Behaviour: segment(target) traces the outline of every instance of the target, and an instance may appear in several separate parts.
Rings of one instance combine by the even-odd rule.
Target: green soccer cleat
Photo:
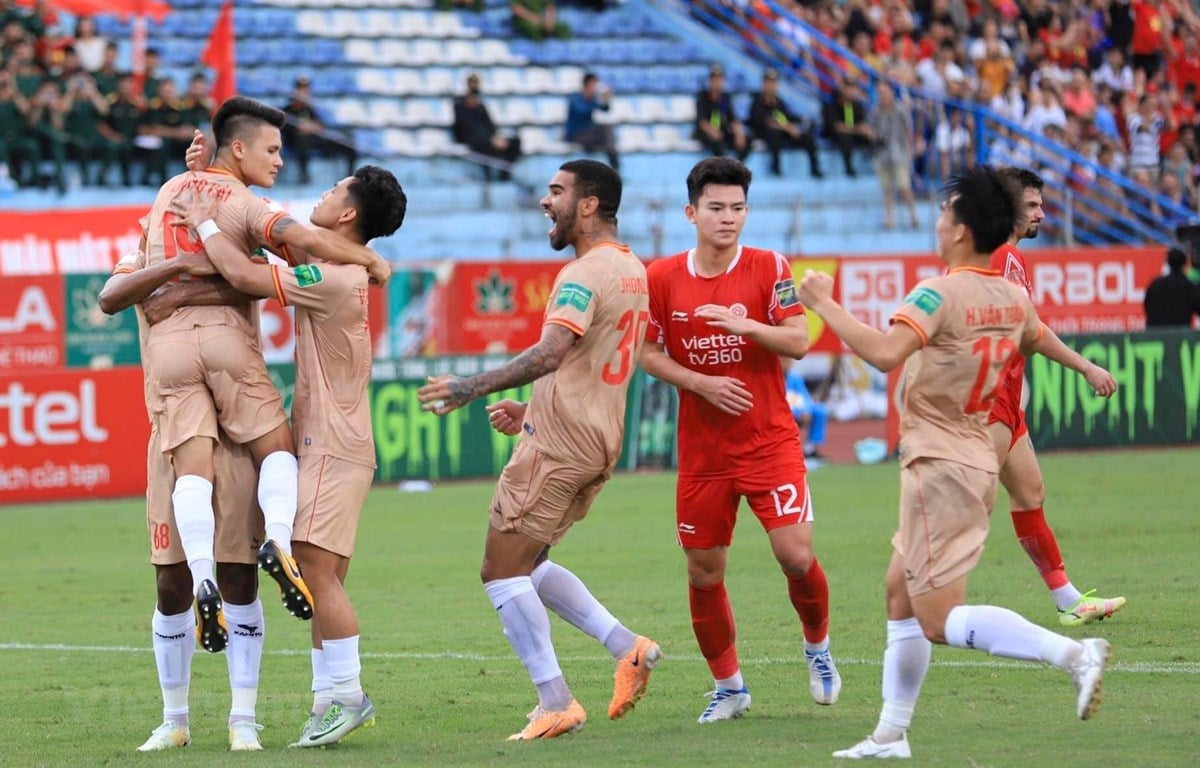
[[[357,729],[371,727],[375,724],[376,710],[369,698],[364,695],[362,705],[353,707],[334,701],[321,719],[296,745],[300,747],[321,747],[336,743],[344,739]]]
[[[1081,626],[1106,619],[1121,609],[1126,604],[1126,598],[1122,596],[1111,598],[1093,597],[1095,590],[1091,590],[1086,593],[1069,609],[1059,611],[1059,624],[1065,626]]]

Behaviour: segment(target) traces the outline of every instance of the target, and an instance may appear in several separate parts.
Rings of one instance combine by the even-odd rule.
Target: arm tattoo
[[[488,394],[527,384],[557,370],[566,354],[577,338],[573,332],[561,325],[550,324],[545,327],[541,340],[498,369],[464,379],[450,381],[451,401],[461,405]]]
[[[273,243],[281,243],[281,237],[291,226],[295,224],[295,220],[290,215],[285,215],[277,220],[271,228],[270,236]]]

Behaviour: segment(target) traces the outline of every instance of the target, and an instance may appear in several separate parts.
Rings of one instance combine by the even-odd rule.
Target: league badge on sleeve
[[[308,288],[322,281],[323,277],[322,273],[319,267],[315,265],[304,264],[295,267],[293,271],[299,288]]]
[[[774,292],[777,303],[782,308],[788,308],[799,304],[800,302],[796,289],[794,279],[790,277],[779,281],[774,284]]]
[[[565,283],[560,287],[555,300],[555,306],[562,307],[570,307],[582,312],[586,312],[593,297],[593,291],[584,286],[577,283]]]
[[[929,287],[919,286],[909,293],[903,303],[913,305],[927,315],[933,315],[943,302],[943,296],[935,290]]]

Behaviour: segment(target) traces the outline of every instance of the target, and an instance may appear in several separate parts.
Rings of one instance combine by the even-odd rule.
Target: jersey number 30
[[[615,329],[623,332],[617,348],[619,359],[615,368],[612,361],[606,363],[602,371],[602,380],[606,383],[612,385],[619,385],[625,383],[629,376],[635,362],[633,356],[638,342],[644,334],[649,321],[649,313],[645,311],[640,311],[635,314],[633,310],[628,310],[619,319]]]

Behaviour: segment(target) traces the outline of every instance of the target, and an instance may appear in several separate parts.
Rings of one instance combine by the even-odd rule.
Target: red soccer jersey
[[[1012,245],[1006,242],[993,252],[990,263],[990,268],[1001,273],[1005,279],[1022,289],[1032,299],[1032,286],[1030,273],[1023,255]],[[1016,409],[1020,407],[1021,397],[1026,363],[1025,357],[1017,353],[1010,369],[1009,377],[1000,386],[999,400],[1007,399]]]
[[[694,316],[697,308],[710,303],[724,306],[762,323],[777,325],[784,319],[805,313],[797,295],[790,266],[784,257],[773,251],[742,247],[727,270],[717,277],[697,276],[691,250],[652,262],[647,269],[650,298],[650,319],[646,342],[663,344],[668,355],[684,367],[703,374],[738,378],[753,397],[753,407],[738,417],[724,413],[698,395],[681,390],[678,436],[679,476],[736,477],[754,475],[793,463],[804,466],[798,430],[787,402],[783,372],[779,356],[745,338],[709,326],[707,320]]]

